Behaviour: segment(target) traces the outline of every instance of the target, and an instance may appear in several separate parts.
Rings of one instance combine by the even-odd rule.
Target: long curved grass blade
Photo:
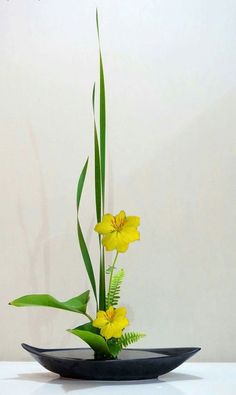
[[[97,304],[97,298],[96,285],[94,273],[92,264],[88,250],[87,245],[86,245],[82,231],[79,220],[79,207],[83,188],[88,166],[88,159],[87,159],[83,168],[81,174],[79,178],[77,190],[77,230],[80,247],[84,262],[87,273],[92,287],[96,302]]]
[[[101,175],[102,197],[102,211],[104,215],[105,197],[105,175],[106,153],[106,106],[105,89],[105,85],[104,72],[102,55],[101,51],[100,38],[99,25],[98,12],[96,9],[96,19],[97,31],[99,46],[99,54],[100,76],[100,102],[99,106],[100,120],[100,147],[101,169]]]
[[[101,170],[100,159],[99,144],[98,140],[96,123],[95,116],[95,83],[93,87],[92,102],[93,107],[94,127],[94,145],[95,167],[95,198],[96,202],[97,222],[101,222]],[[105,292],[106,294],[105,285],[104,262],[102,253],[101,236],[102,235],[98,235],[99,242],[100,260],[99,283],[99,309],[104,311],[105,305]]]
[[[100,87],[99,113],[99,128],[100,152],[101,190],[102,211],[102,215],[104,215],[105,203],[105,176],[106,154],[106,108],[105,89],[104,72],[100,41],[99,22],[98,16],[98,12],[96,9],[96,20],[97,32],[99,47],[99,69],[100,79],[99,83]],[[105,288],[105,258],[104,249],[101,245],[100,250],[100,268],[99,291],[99,309],[104,310],[106,301],[105,300],[106,291]]]
[[[84,314],[86,313],[86,309],[89,298],[89,290],[77,296],[64,302],[58,300],[52,296],[47,294],[36,294],[26,295],[12,301],[8,304],[18,307],[38,306],[45,307],[50,307],[79,313]]]
[[[95,196],[96,206],[97,222],[101,222],[101,173],[100,158],[99,145],[97,131],[95,116],[95,83],[93,87],[92,100],[93,111],[94,125],[94,155],[95,161],[94,159],[95,167]]]

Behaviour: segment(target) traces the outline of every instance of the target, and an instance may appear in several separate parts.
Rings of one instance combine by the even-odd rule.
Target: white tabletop
[[[161,377],[157,380],[146,381],[120,382],[105,382],[63,379],[56,375],[47,371],[36,362],[0,362],[0,395],[40,395],[79,394],[114,395],[118,394],[153,395],[236,395],[236,363],[185,363],[174,371]]]

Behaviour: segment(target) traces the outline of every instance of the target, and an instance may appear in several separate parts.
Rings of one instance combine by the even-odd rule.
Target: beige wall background
[[[28,293],[50,293],[63,301],[89,288],[77,241],[75,195],[78,177],[87,155],[91,156],[90,168],[82,201],[82,224],[93,260],[98,261],[96,237],[92,230],[95,223],[93,180],[93,127],[91,103],[92,82],[98,77],[98,50],[95,25],[95,7],[98,5],[107,90],[108,170],[107,212],[117,213],[120,209],[141,217],[141,242],[133,244],[127,254],[120,256],[119,267],[125,268],[126,274],[121,303],[127,306],[132,328],[148,334],[136,347],[201,346],[203,350],[194,359],[201,361],[236,361],[235,256],[235,130],[236,2],[229,0],[189,0],[81,1],[76,0],[6,1],[0,1],[0,66],[1,180],[0,209],[1,219],[0,358],[6,360],[30,358],[20,347],[21,342],[44,347],[82,346],[82,342],[64,331],[84,321],[82,317],[66,312],[39,308],[17,309],[7,305],[10,300]],[[92,302],[89,313],[94,314]]]

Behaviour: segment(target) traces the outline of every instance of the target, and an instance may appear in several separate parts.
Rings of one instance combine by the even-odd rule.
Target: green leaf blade
[[[79,211],[80,202],[83,189],[88,167],[89,158],[88,157],[84,165],[81,173],[79,179],[77,187],[77,194],[76,199],[77,207],[77,211]]]
[[[94,273],[92,263],[90,257],[84,238],[80,224],[78,219],[77,224],[77,230],[80,247],[86,270],[92,287],[95,298],[96,302],[97,300],[96,285]]]
[[[106,105],[105,84],[104,71],[102,55],[101,50],[100,40],[99,23],[98,13],[96,9],[96,19],[97,31],[99,46],[99,62],[100,76],[99,80],[100,84],[100,97],[99,110],[100,120],[99,118],[100,124],[100,149],[101,171],[101,177],[102,197],[102,211],[104,215],[105,201],[105,177],[106,155]]]
[[[104,214],[105,198],[105,177],[106,157],[106,109],[105,88],[104,73],[103,66],[103,62],[101,53],[101,49],[100,51],[100,104],[100,141],[101,163],[101,178],[102,192],[103,212]]]
[[[105,205],[105,177],[106,155],[106,109],[105,86],[105,82],[103,64],[101,49],[100,40],[99,23],[98,12],[96,8],[96,20],[97,32],[99,47],[99,88],[100,94],[99,99],[99,144],[97,141],[96,143],[99,148],[100,164],[100,176],[101,198],[101,216],[104,215]],[[104,311],[106,302],[105,269],[105,260],[104,249],[101,245],[101,240],[99,237],[100,249],[100,265],[99,288],[99,309]],[[93,108],[94,106],[95,90],[94,88],[93,95]]]
[[[70,329],[67,331],[79,337],[91,347],[95,352],[105,356],[111,356],[110,351],[104,338],[101,336],[97,334],[93,333],[89,331],[76,329]]]
[[[81,252],[87,273],[92,287],[96,302],[97,304],[97,298],[96,283],[92,264],[91,260],[85,240],[83,234],[79,219],[79,210],[80,202],[84,184],[87,171],[88,163],[88,159],[87,159],[83,168],[81,174],[79,178],[77,190],[77,230],[79,243]]]
[[[107,341],[109,342],[107,342],[110,352],[113,356],[113,357],[117,357],[117,356],[122,349],[122,346],[120,342],[119,343],[119,339],[115,339],[113,338]]]
[[[31,306],[48,307],[66,310],[69,311],[84,314],[86,313],[87,304],[89,300],[89,291],[87,291],[82,294],[75,297],[64,302],[58,300],[52,296],[48,294],[37,294],[25,295],[12,301],[8,304],[18,307],[26,307]]]
[[[100,333],[100,329],[93,326],[92,322],[91,321],[72,329],[75,330],[79,330],[88,331],[99,335]]]
[[[95,196],[96,208],[97,222],[101,222],[101,174],[100,155],[99,146],[97,130],[95,116],[95,103],[94,105],[95,97],[95,83],[93,87],[92,102],[93,107],[94,127],[94,155],[95,175]]]

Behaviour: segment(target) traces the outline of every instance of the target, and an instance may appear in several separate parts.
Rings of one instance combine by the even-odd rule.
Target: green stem
[[[117,250],[115,258],[112,264],[111,269],[110,275],[109,286],[107,300],[108,298],[108,308],[109,306],[110,294],[112,281],[113,275],[113,273],[115,266],[118,256],[118,255],[119,254]]]
[[[101,236],[99,235],[100,254],[100,271],[99,290],[99,310],[100,310],[104,311],[106,306],[105,305],[105,297],[106,293],[105,288],[105,259],[104,248],[101,243]]]

